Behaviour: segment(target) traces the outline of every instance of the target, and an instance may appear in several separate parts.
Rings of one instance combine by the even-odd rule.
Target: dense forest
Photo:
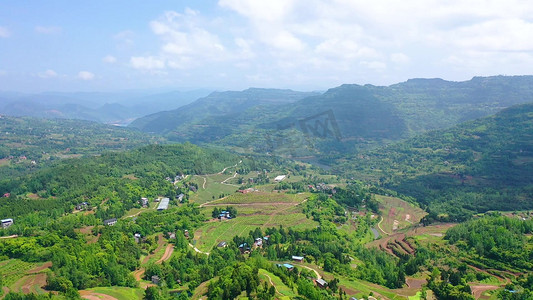
[[[533,177],[531,173],[533,152],[533,105],[527,104],[508,108],[493,116],[465,123],[451,129],[430,132],[397,144],[347,157],[342,163],[335,167],[335,171],[342,174],[349,174],[415,198],[432,212],[430,218],[437,218],[439,213],[443,219],[464,220],[474,213],[490,210],[511,210],[532,208]]]

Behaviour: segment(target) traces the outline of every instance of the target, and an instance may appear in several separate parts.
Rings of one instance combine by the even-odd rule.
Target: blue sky
[[[239,0],[199,1],[36,1],[2,0],[0,4],[0,90],[29,92],[50,91],[108,91],[130,89],[161,88],[180,89],[207,88],[223,90],[253,87],[272,87],[302,90],[321,90],[347,83],[386,85],[416,77],[438,77],[450,80],[466,80],[474,76],[531,74],[533,69],[533,4],[525,0],[493,1],[426,0],[380,1],[346,0],[277,0],[261,1]]]

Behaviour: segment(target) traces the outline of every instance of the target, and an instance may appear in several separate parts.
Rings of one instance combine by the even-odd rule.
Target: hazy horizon
[[[323,90],[346,83],[388,85],[412,78],[440,78],[450,81],[465,81],[477,76],[512,75],[530,75],[533,68],[533,40],[524,37],[533,36],[533,5],[522,1],[482,1],[470,2],[454,1],[443,3],[436,1],[390,1],[385,4],[362,1],[304,1],[300,0],[268,1],[227,0],[192,2],[159,1],[132,5],[130,1],[94,1],[82,4],[65,0],[47,1],[2,1],[0,7],[0,91],[35,92],[112,92],[136,89],[192,90],[197,89],[222,90],[242,90],[250,87],[290,89],[304,91]]]

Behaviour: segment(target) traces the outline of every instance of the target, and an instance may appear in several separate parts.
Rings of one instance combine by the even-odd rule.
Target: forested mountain
[[[230,134],[236,128],[235,117],[250,109],[261,107],[267,110],[274,107],[295,102],[313,94],[289,90],[267,89],[252,88],[242,91],[237,91],[215,92],[190,104],[174,110],[162,112],[146,116],[136,120],[129,125],[147,132],[151,132],[161,134],[167,134],[171,139],[178,140],[206,140],[205,134],[212,136],[208,140],[215,140]],[[196,127],[203,128],[197,132],[191,134],[190,130]],[[213,124],[212,120],[217,120]]]
[[[161,93],[135,91],[111,93],[56,93],[24,94],[0,93],[0,114],[15,116],[25,116],[47,118],[58,118],[88,120],[109,124],[126,125],[136,118],[160,111],[174,109],[187,104],[209,93],[204,90],[193,90],[195,91],[181,92],[177,91]]]
[[[280,152],[294,156],[320,155],[324,157],[377,146],[407,138],[428,130],[450,127],[461,122],[492,114],[506,107],[533,101],[533,76],[493,77],[476,77],[466,82],[452,82],[439,79],[415,79],[385,87],[368,85],[344,85],[329,90],[323,94],[307,97],[290,104],[276,105],[262,101],[255,101],[253,106],[242,103],[266,91],[253,89],[244,91],[215,94],[172,112],[164,112],[136,120],[131,125],[144,131],[165,134],[172,140],[200,143],[214,143],[242,151]],[[290,149],[279,150],[285,146],[280,147],[272,138],[284,141]],[[305,145],[300,145],[294,140],[305,140]]]
[[[533,209],[533,192],[533,103],[509,107],[495,115],[464,123],[450,129],[429,132],[403,142],[374,150],[360,153],[339,161],[339,165],[334,168],[338,173],[349,174],[363,180],[369,180],[404,194],[415,197],[419,202],[429,207],[434,214],[452,215],[452,219],[464,219],[474,212],[483,212],[489,210]]]

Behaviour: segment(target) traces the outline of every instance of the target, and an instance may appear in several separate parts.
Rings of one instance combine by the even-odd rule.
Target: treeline
[[[510,218],[496,214],[492,214],[478,219],[474,219],[458,225],[448,230],[445,237],[450,243],[455,245],[468,253],[472,253],[470,260],[482,265],[503,270],[507,269],[528,271],[533,269],[533,264],[531,258],[533,253],[529,244],[526,235],[533,233],[533,219],[525,220],[514,218]]]

